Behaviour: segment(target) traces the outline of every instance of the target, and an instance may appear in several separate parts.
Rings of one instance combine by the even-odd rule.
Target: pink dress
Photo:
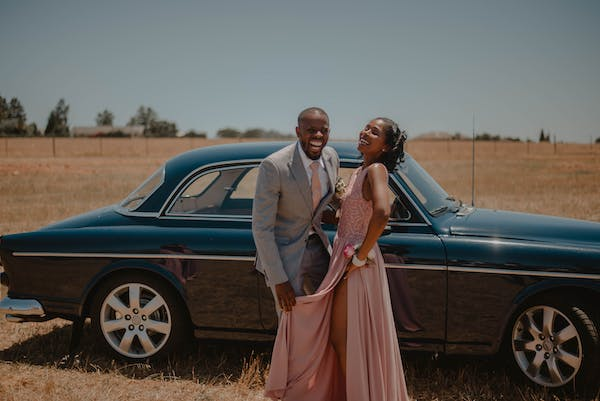
[[[375,260],[366,267],[348,275],[347,299],[348,326],[347,341],[347,377],[344,385],[335,353],[329,339],[333,291],[342,277],[349,260],[343,254],[344,246],[358,244],[364,239],[372,212],[372,205],[362,197],[362,185],[367,171],[359,167],[351,177],[343,201],[338,229],[334,242],[329,270],[315,295],[296,297],[297,303],[291,312],[282,312],[273,351],[269,376],[266,383],[265,395],[274,399],[282,399],[286,401],[306,400],[317,401],[409,401],[396,334],[383,258],[377,244],[374,248]]]

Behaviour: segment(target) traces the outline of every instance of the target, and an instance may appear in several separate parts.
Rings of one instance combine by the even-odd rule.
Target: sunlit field
[[[89,326],[85,327],[81,344],[73,358],[67,358],[70,335],[70,322],[59,320],[43,323],[9,323],[1,319],[0,331],[0,400],[165,400],[261,400],[264,380],[268,372],[271,342],[231,342],[220,340],[200,340],[188,346],[186,353],[171,360],[144,364],[130,364],[113,359],[93,342]],[[67,217],[120,201],[166,160],[179,153],[193,148],[218,143],[214,140],[190,139],[47,139],[0,139],[0,235],[32,230]],[[479,207],[547,214],[600,222],[600,145],[540,144],[539,143],[476,143],[475,156],[475,205]],[[589,400],[561,392],[552,393],[532,387],[523,381],[513,377],[500,359],[491,357],[436,357],[430,354],[402,352],[410,395],[416,400],[530,400]],[[407,151],[452,195],[470,205],[472,196],[471,143],[408,141]]]

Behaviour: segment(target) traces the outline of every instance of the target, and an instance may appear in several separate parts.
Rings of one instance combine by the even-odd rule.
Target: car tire
[[[600,365],[600,340],[598,324],[590,313],[593,309],[581,302],[567,303],[549,299],[540,299],[529,303],[518,311],[511,327],[508,347],[515,370],[532,382],[543,387],[558,389],[572,389],[578,392],[596,392],[598,387],[597,369]]]
[[[164,281],[159,278],[139,273],[127,273],[111,277],[103,283],[95,294],[91,309],[92,327],[95,335],[120,358],[131,361],[138,361],[150,358],[157,359],[168,356],[178,349],[191,338],[191,326],[186,309],[171,287]]]

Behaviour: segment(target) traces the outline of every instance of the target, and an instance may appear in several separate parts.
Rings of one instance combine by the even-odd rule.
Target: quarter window
[[[121,202],[120,206],[128,210],[129,211],[133,211],[139,207],[164,181],[164,167],[161,167],[153,173],[144,183],[130,194],[129,194],[125,200]]]

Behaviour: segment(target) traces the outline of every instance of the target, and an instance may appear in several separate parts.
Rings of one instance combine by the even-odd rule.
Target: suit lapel
[[[330,199],[329,195],[333,194],[335,187],[336,173],[336,169],[333,164],[331,154],[326,154],[325,149],[322,155],[325,167],[326,172],[328,176],[328,191],[325,195],[321,200],[317,208],[318,211],[322,207],[324,203],[328,203]]]
[[[312,211],[312,196],[309,188],[308,181],[308,177],[302,161],[301,157],[299,153],[297,144],[293,146],[294,151],[292,153],[292,158],[290,162],[290,169],[291,173],[302,196],[308,208]]]
[[[329,178],[329,192],[333,192],[335,189],[335,185],[337,177],[336,165],[335,167],[332,160],[331,154],[328,154],[328,155],[325,160],[326,170],[327,173]]]

